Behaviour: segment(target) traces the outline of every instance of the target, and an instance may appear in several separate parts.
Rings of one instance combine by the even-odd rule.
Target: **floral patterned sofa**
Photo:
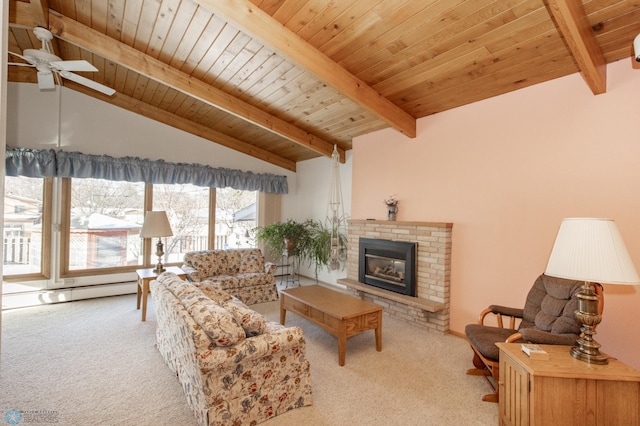
[[[200,425],[254,425],[290,410],[312,404],[310,368],[306,355],[306,345],[302,331],[297,327],[285,327],[275,322],[271,322],[210,282],[192,283],[182,280],[173,273],[165,272],[150,284],[157,321],[156,346],[171,370],[176,373],[185,393],[188,403]]]
[[[186,274],[189,281],[195,282],[212,281],[221,289],[235,296],[248,305],[278,300],[278,293],[274,274],[277,266],[273,263],[266,262],[260,249],[245,249],[211,250],[189,252],[184,255],[184,263],[181,267]]]

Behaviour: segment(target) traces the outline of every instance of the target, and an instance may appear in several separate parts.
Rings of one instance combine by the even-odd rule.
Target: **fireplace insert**
[[[417,243],[365,238],[359,238],[359,282],[410,296],[415,296],[416,268],[416,249]]]

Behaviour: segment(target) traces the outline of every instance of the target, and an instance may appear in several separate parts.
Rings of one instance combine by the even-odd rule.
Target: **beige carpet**
[[[55,419],[59,425],[195,425],[179,383],[166,366],[154,346],[155,313],[150,303],[146,322],[140,322],[140,311],[135,310],[135,295],[129,295],[7,311],[3,313],[2,350],[0,366],[0,424],[4,424],[6,414],[11,410],[21,410],[24,424],[33,423],[45,424]],[[383,321],[383,351],[376,352],[373,331],[348,339],[345,367],[338,367],[336,339],[318,327],[290,313],[286,324],[302,326],[306,337],[308,355],[311,365],[314,405],[292,411],[268,421],[263,425],[495,425],[498,421],[498,405],[480,401],[489,388],[481,378],[464,375],[470,364],[470,350],[464,339],[427,332],[386,316]],[[272,320],[279,320],[278,302],[253,306]]]

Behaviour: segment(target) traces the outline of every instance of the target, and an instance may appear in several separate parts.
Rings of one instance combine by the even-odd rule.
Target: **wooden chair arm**
[[[483,325],[484,319],[488,314],[493,313],[493,310],[489,308],[485,308],[480,314],[479,316],[478,323],[481,325]]]
[[[480,325],[484,325],[484,321],[485,317],[489,314],[495,314],[499,328],[505,328],[503,322],[503,317],[509,317],[509,328],[513,329],[517,328],[515,327],[516,319],[522,318],[522,309],[514,308],[510,308],[497,305],[491,305],[491,306],[483,310],[480,314],[478,322]]]
[[[511,343],[519,340],[522,339],[522,334],[518,332],[516,333],[514,333],[508,337],[505,341],[507,343]]]

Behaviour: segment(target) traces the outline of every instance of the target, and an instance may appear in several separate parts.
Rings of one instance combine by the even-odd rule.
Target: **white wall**
[[[166,125],[71,90],[40,91],[35,84],[9,83],[7,144],[14,147],[43,148],[60,148],[66,151],[78,151],[88,154],[104,154],[116,157],[131,156],[177,162],[205,164],[215,167],[224,167],[260,173],[270,173],[288,176],[290,189],[295,187],[294,173]],[[58,143],[58,127],[60,134]]]
[[[297,178],[295,194],[295,210],[286,212],[291,216],[282,215],[284,220],[289,217],[299,220],[314,219],[324,221],[327,216],[330,180],[332,165],[331,160],[328,156],[297,163]],[[346,152],[346,160],[344,164],[340,164],[339,169],[345,216],[350,217],[351,210],[352,150]],[[318,274],[318,279],[323,282],[335,284],[337,279],[346,277],[346,270],[329,271],[324,267]],[[301,274],[310,277],[315,277],[315,268],[301,265]]]

